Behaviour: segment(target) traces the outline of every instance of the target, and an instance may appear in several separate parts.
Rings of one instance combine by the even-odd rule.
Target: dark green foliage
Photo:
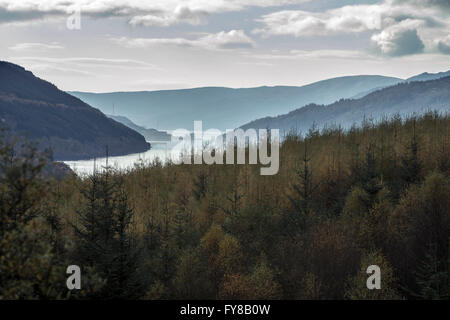
[[[295,211],[301,216],[305,216],[309,213],[311,205],[314,189],[315,191],[315,186],[313,186],[311,169],[309,163],[311,159],[308,156],[307,149],[309,143],[305,140],[305,149],[300,168],[297,171],[298,182],[295,182],[293,185],[294,196],[289,197]]]
[[[397,117],[375,124],[369,121],[344,132],[341,128],[311,129],[306,138],[292,134],[282,144],[280,151],[280,170],[276,176],[261,176],[258,165],[221,166],[160,164],[140,165],[127,172],[114,172],[109,167],[86,178],[70,176],[58,181],[44,179],[39,173],[40,163],[33,154],[25,152],[20,157],[12,156],[15,144],[2,142],[1,154],[0,206],[2,232],[0,236],[0,298],[44,299],[48,298],[153,299],[346,299],[449,299],[450,179],[446,161],[449,157],[448,141],[449,117],[431,113],[404,121]],[[383,290],[368,293],[365,283],[367,265],[380,265],[385,280]],[[82,267],[82,290],[69,292],[65,287],[65,269],[70,263]]]
[[[296,180],[292,185],[292,195],[288,194],[287,196],[292,206],[291,210],[286,211],[284,215],[287,233],[294,237],[299,233],[304,233],[314,214],[312,210],[313,200],[314,193],[318,186],[314,184],[313,179],[312,171],[310,163],[311,159],[308,153],[308,147],[309,141],[305,139],[304,146],[304,152],[299,167],[296,172]]]
[[[1,128],[0,135],[0,232],[4,232],[15,229],[21,223],[26,224],[38,215],[39,210],[38,205],[45,192],[45,185],[41,179],[41,174],[46,160],[41,154],[37,153],[35,146],[31,144],[17,140],[17,138],[11,137],[9,132]]]
[[[97,293],[101,298],[137,298],[142,294],[143,282],[139,273],[140,267],[139,263],[140,259],[139,249],[131,229],[132,228],[133,210],[129,208],[127,196],[124,190],[122,178],[113,174],[110,168],[106,168],[104,172],[100,173],[96,172],[90,176],[90,182],[87,188],[82,192],[87,202],[78,213],[79,220],[77,224],[73,226],[77,240],[77,244],[75,257],[80,266],[93,268],[106,282],[101,291]]]
[[[401,177],[405,184],[408,185],[413,183],[417,183],[420,179],[420,173],[422,169],[422,165],[418,156],[418,151],[419,145],[416,134],[415,129],[415,120],[413,123],[413,136],[410,143],[408,145],[406,154],[402,157],[401,162]]]
[[[9,132],[2,130],[0,135],[0,299],[60,299],[69,297],[65,282],[65,264],[64,257],[55,250],[56,242],[62,245],[63,239],[53,233],[53,228],[57,223],[41,217],[47,213],[39,206],[46,196],[48,185],[42,178],[42,171],[45,167],[46,155],[39,154],[33,145],[10,137]],[[46,222],[53,222],[51,226]]]
[[[206,173],[202,172],[198,175],[198,176],[194,182],[194,188],[193,192],[195,197],[198,201],[202,199],[206,194],[208,186],[207,176]]]
[[[416,281],[420,291],[413,295],[421,299],[433,300],[450,299],[450,282],[448,270],[448,265],[450,261],[447,261],[446,265],[442,265],[436,250],[436,246],[430,245],[424,259],[420,264],[416,272]]]

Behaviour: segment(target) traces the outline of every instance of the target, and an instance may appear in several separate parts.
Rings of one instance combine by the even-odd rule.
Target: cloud
[[[171,12],[160,12],[156,14],[143,15],[138,15],[131,18],[129,22],[132,25],[157,26],[164,26],[166,27],[174,24],[185,23],[193,25],[197,25],[205,23],[210,14],[209,12],[201,10],[191,10],[189,7],[181,6],[176,8]]]
[[[265,35],[293,35],[298,37],[303,36],[316,36],[343,33],[352,33],[380,29],[382,21],[378,6],[347,6],[342,8],[316,13],[304,11],[295,11],[289,10],[272,13],[264,16],[258,21],[264,24],[264,28],[255,30],[254,33],[261,33]]]
[[[355,50],[292,50],[288,53],[278,53],[260,54],[256,54],[248,55],[248,58],[267,60],[269,61],[272,60],[278,61],[283,60],[313,60],[330,59],[334,60],[336,59],[359,60],[369,59],[373,60],[377,57],[367,53]]]
[[[198,24],[205,22],[209,15],[216,13],[238,11],[253,7],[269,7],[304,3],[312,0],[196,0],[108,0],[54,0],[50,1],[32,0],[21,1],[17,0],[0,0],[0,23],[6,23],[35,20],[47,17],[66,17],[76,10],[80,10],[81,14],[90,17],[125,17],[131,25],[158,26],[168,26],[181,23]]]
[[[53,57],[14,57],[9,60],[17,62],[20,64],[24,63],[28,65],[51,66],[65,66],[66,69],[79,67],[84,68],[89,68],[102,67],[107,69],[111,68],[130,69],[134,68],[139,69],[150,69],[155,70],[159,68],[149,63],[142,61],[130,59],[110,59],[106,58],[84,57],[55,58]]]
[[[337,59],[366,59],[370,56],[364,52],[353,50],[296,50],[291,50],[291,54],[298,58],[312,58],[316,59],[316,58],[320,59],[324,58]]]
[[[228,32],[223,31],[215,34],[209,34],[205,36],[198,39],[199,43],[206,47],[210,47],[222,49],[252,48],[254,46],[254,42],[245,34],[243,30],[232,30]]]
[[[420,10],[410,2],[404,2],[408,5],[395,4],[397,0],[385,0],[383,3],[371,5],[353,5],[325,11],[326,12],[313,12],[294,10],[288,10],[270,13],[261,17],[257,21],[263,24],[263,28],[256,29],[254,33],[261,33],[267,35],[275,35],[314,36],[351,33],[356,33],[380,30],[406,20],[419,20],[424,21],[423,26],[432,28],[435,27],[445,27],[449,24],[446,22],[448,17],[437,9]]]
[[[10,47],[8,49],[15,51],[38,51],[57,50],[64,49],[64,46],[60,45],[60,44],[55,42],[55,43],[48,44],[42,43],[20,43]]]
[[[393,0],[392,3],[395,4],[413,4],[413,5],[425,8],[438,8],[444,10],[450,10],[450,1],[446,0]]]
[[[440,40],[438,40],[437,47],[439,52],[450,55],[450,33],[447,37]]]
[[[296,37],[319,36],[332,36],[345,34],[370,33],[372,49],[382,55],[395,56],[437,51],[436,39],[442,38],[450,33],[450,22],[447,10],[450,6],[450,0],[385,0],[379,3],[370,5],[351,5],[329,10],[322,12],[313,12],[294,10],[287,10],[275,12],[262,16],[258,21],[263,26],[253,30],[253,33],[260,34],[264,37],[279,35],[291,35]],[[445,51],[446,42],[440,42],[439,46]]]
[[[374,50],[379,52],[383,55],[392,56],[402,56],[415,54],[423,52],[425,47],[417,32],[417,29],[413,26],[420,22],[405,20],[404,22],[387,28],[380,33],[373,35],[371,39],[372,43],[374,46]]]
[[[72,77],[76,76],[79,77],[88,77],[90,78],[98,76],[95,72],[91,72],[78,69],[63,67],[57,67],[47,64],[33,64],[29,67],[33,70],[34,73],[42,73],[48,75],[64,75]]]
[[[205,49],[210,50],[219,50],[234,49],[251,48],[255,45],[252,39],[251,39],[245,34],[243,30],[232,30],[228,32],[223,31],[218,33],[206,34],[196,39],[174,38],[128,38],[124,37],[110,39],[113,41],[123,46],[131,48],[142,48],[154,46],[169,46],[188,47]]]

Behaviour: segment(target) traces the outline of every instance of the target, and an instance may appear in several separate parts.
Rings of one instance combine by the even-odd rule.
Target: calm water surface
[[[125,170],[133,168],[135,164],[144,163],[150,163],[158,159],[164,163],[170,156],[171,144],[159,143],[151,142],[153,148],[144,153],[139,153],[113,157],[109,157],[108,164],[114,168],[120,170]],[[92,173],[94,169],[94,164],[98,171],[99,170],[106,165],[106,158],[97,158],[97,159],[70,161],[64,161],[71,169],[79,175],[87,175]]]

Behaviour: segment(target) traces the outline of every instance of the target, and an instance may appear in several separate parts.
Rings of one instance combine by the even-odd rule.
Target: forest
[[[260,176],[259,165],[178,165],[160,162],[138,163],[125,173],[110,167],[100,168],[89,176],[82,177],[72,174],[56,179],[47,174],[48,156],[37,151],[33,144],[2,131],[0,139],[0,299],[268,299],[450,299],[450,119],[447,114],[431,113],[404,118],[398,115],[378,121],[366,120],[346,131],[336,125],[319,130],[313,126],[308,132],[289,132],[280,146],[280,170],[276,176]],[[82,283],[81,290],[68,290],[66,269],[70,265],[80,265]],[[367,290],[368,265],[378,265],[382,271],[381,290]]]

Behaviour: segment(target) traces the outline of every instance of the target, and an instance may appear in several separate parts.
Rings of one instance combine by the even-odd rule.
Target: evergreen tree
[[[46,192],[46,185],[42,179],[42,175],[46,162],[46,158],[41,154],[39,154],[35,146],[27,141],[21,141],[16,138],[10,137],[10,132],[2,128],[0,131],[0,233],[16,229],[21,225],[25,225],[34,218],[40,215],[40,210],[39,205]]]
[[[416,183],[420,180],[420,175],[422,168],[422,164],[418,156],[418,141],[416,133],[416,122],[414,118],[413,125],[413,135],[411,140],[408,144],[406,154],[402,156],[401,161],[401,177],[405,185],[407,186],[411,184]]]
[[[308,141],[305,139],[304,146],[304,153],[302,158],[300,167],[296,170],[296,180],[292,185],[292,195],[287,196],[292,206],[293,210],[287,214],[288,218],[286,222],[294,228],[297,232],[306,228],[308,224],[308,221],[311,217],[312,211],[313,195],[318,186],[313,183],[312,172],[310,164],[311,159],[308,153]]]
[[[206,194],[208,186],[208,178],[205,172],[201,171],[200,173],[194,181],[194,187],[193,192],[195,197],[197,201],[200,201]]]
[[[106,168],[105,172],[101,173],[94,172],[90,177],[90,185],[82,192],[88,203],[78,211],[79,224],[73,226],[77,239],[76,256],[79,262],[80,267],[93,267],[100,277],[105,279],[105,284],[97,294],[102,298],[137,298],[142,294],[144,284],[139,276],[140,270],[140,258],[139,251],[130,229],[134,212],[129,208],[126,194],[123,188],[123,183],[120,178],[111,175],[111,168]]]
[[[450,261],[443,266],[438,256],[435,245],[429,245],[429,249],[426,253],[424,258],[421,262],[421,264],[415,274],[418,287],[418,293],[413,293],[414,296],[421,299],[432,300],[450,299],[450,280],[448,272],[448,265]]]
[[[0,299],[59,299],[66,298],[68,293],[65,284],[65,266],[67,262],[56,256],[56,252],[53,248],[52,243],[53,238],[46,220],[42,218],[42,203],[48,185],[43,181],[42,176],[46,160],[45,156],[38,153],[34,145],[26,141],[20,141],[9,136],[9,132],[1,128],[0,135]]]

